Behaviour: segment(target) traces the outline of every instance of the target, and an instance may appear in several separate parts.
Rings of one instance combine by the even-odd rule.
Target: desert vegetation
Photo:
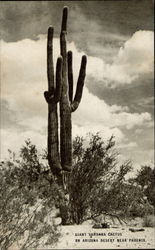
[[[47,167],[40,163],[41,158],[44,158],[44,154],[39,157],[36,146],[31,143],[29,139],[21,149],[20,154],[20,159],[12,161],[9,159],[1,166],[0,183],[0,197],[1,195],[0,212],[1,225],[0,228],[0,241],[1,249],[8,249],[15,241],[18,242],[22,238],[21,250],[33,246],[37,246],[42,241],[42,237],[44,237],[44,245],[55,242],[59,235],[54,224],[49,224],[48,217],[51,213],[53,207],[57,206],[57,202],[61,200],[62,194],[56,184],[52,182],[52,177]]]
[[[26,140],[20,151],[20,158],[12,160],[8,158],[1,166],[0,183],[0,189],[1,201],[0,206],[1,230],[0,239],[1,249],[7,249],[15,242],[19,242],[20,249],[42,245],[52,245],[57,242],[60,235],[59,228],[60,224],[71,225],[76,224],[80,224],[89,219],[95,220],[96,217],[102,215],[109,215],[113,221],[116,217],[121,223],[131,218],[139,217],[144,218],[144,222],[143,226],[147,227],[154,226],[154,218],[153,214],[154,210],[154,174],[154,169],[144,165],[134,178],[130,179],[125,177],[133,169],[129,160],[120,166],[117,159],[118,154],[116,149],[114,137],[112,137],[107,141],[103,141],[100,135],[91,135],[87,148],[84,144],[85,139],[80,137],[76,137],[73,143],[73,169],[66,181],[66,189],[59,185],[51,172],[47,159],[47,152],[39,153],[36,146],[32,144],[30,140]],[[54,223],[54,217],[61,217],[61,221],[57,224]],[[53,215],[56,210],[57,214]]]

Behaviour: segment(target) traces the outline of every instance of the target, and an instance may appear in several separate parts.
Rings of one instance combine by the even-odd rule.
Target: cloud
[[[88,123],[95,127],[95,124],[101,124],[106,127],[113,128],[117,127],[121,128],[126,127],[124,128],[130,129],[134,127],[135,126],[139,126],[144,125],[149,126],[149,125],[152,120],[152,119],[150,114],[146,112],[142,113],[130,113],[126,107],[123,107],[115,105],[110,106],[103,100],[98,99],[98,98],[89,92],[87,88],[84,88],[83,98],[81,103],[78,109],[73,115],[74,121],[80,126],[88,126]]]
[[[88,75],[98,81],[102,84],[103,83],[109,86],[114,87],[121,85],[131,84],[137,79],[146,74],[153,74],[154,68],[154,31],[149,31],[141,30],[134,33],[124,44],[118,51],[116,55],[111,64],[108,63],[100,57],[95,57],[89,56],[87,71]],[[73,42],[71,47],[74,51],[78,50]],[[76,53],[76,56],[80,56],[82,55],[82,51],[81,53]],[[75,59],[79,61],[78,57]],[[108,48],[106,47],[106,48],[108,52]]]
[[[90,69],[95,68],[95,71],[93,70],[90,71],[90,76],[95,78],[96,77],[99,81],[103,82],[112,87],[115,87],[119,85],[123,85],[130,84],[141,76],[141,75],[153,73],[154,69],[154,32],[150,31],[138,31],[133,34],[131,38],[124,43],[124,46],[119,49],[118,53],[112,63],[110,64],[105,63],[105,61],[101,59],[98,59],[97,64],[97,68],[90,59],[89,65]]]
[[[101,124],[96,124],[94,125],[90,124],[82,126],[78,126],[74,121],[73,123],[73,138],[78,135],[78,136],[87,137],[87,135],[92,134],[94,134],[99,133],[99,134],[104,140],[108,140],[111,136],[112,135],[116,136],[115,137],[116,143],[118,143],[118,144],[124,139],[124,135],[122,131],[118,128],[110,128],[105,126]]]
[[[28,130],[28,129],[24,131],[20,131],[20,134],[19,131],[15,128],[10,130],[6,129],[1,129],[1,139],[0,148],[1,146],[0,157],[2,159],[4,159],[8,157],[8,149],[9,149],[16,153],[17,155],[18,156],[20,148],[24,145],[24,141],[28,139],[29,138],[33,144],[37,145],[37,147],[41,152],[41,150],[46,148],[46,136],[32,130]]]
[[[127,149],[131,148],[134,148],[138,146],[136,142],[128,142],[130,143],[123,144],[123,143],[118,146],[118,148],[129,148]]]
[[[150,96],[152,97],[148,97],[144,98],[144,97],[140,99],[138,105],[142,107],[143,108],[152,108],[153,110],[154,106],[154,96]]]
[[[154,69],[154,33],[151,31],[138,31],[127,41],[126,41],[123,47],[121,47],[113,63],[113,64],[107,66],[107,70],[106,74],[108,79],[111,80],[115,81],[117,86],[117,82],[121,84],[126,84],[126,83],[130,84],[142,74],[152,73]]]
[[[83,45],[87,43],[86,39],[92,44],[100,39],[102,34],[107,38],[107,32],[126,34],[132,34],[135,30],[144,29],[153,30],[153,8],[152,1],[141,0],[141,5],[139,2],[125,1],[121,2],[115,1],[101,1],[100,4],[96,1],[65,1],[65,5],[69,6],[69,18],[68,27],[71,35],[74,36],[74,40],[77,39],[79,44],[80,40],[83,44]],[[62,11],[64,5],[64,1],[38,1],[40,2],[30,1],[28,2],[22,1],[19,5],[18,2],[11,1],[3,2],[1,4],[2,20],[1,31],[3,38],[7,41],[16,41],[28,37],[35,40],[38,34],[44,34],[50,24],[53,24],[56,30],[60,30]],[[99,26],[93,24],[95,22]],[[84,38],[88,37],[88,39]]]
[[[9,110],[10,118],[7,125],[4,129],[2,135],[3,145],[2,145],[5,151],[12,146],[14,148],[29,136],[37,144],[43,145],[46,144],[47,111],[47,105],[42,94],[47,88],[46,63],[46,40],[45,36],[41,36],[35,41],[27,39],[16,42],[8,43],[1,41],[1,63],[2,97],[7,103],[7,109]],[[74,136],[77,134],[84,135],[89,132],[95,133],[99,131],[103,137],[109,138],[113,133],[115,136],[118,143],[123,142],[125,136],[121,129],[125,128],[130,129],[134,127],[138,128],[140,125],[148,126],[152,121],[151,115],[147,112],[143,113],[130,113],[130,112],[127,106],[109,105],[103,100],[101,100],[89,92],[88,88],[86,86],[84,89],[82,101],[77,111],[73,115],[73,132]],[[93,74],[97,81],[101,77],[103,68],[105,64],[102,59],[95,57],[88,56],[87,74],[88,78]],[[68,44],[68,49],[73,51],[73,66],[75,74],[74,75],[74,84],[77,80],[81,58],[84,52],[79,52],[76,47],[74,42]],[[54,41],[54,61],[56,64],[56,59],[60,52],[59,49],[59,40],[55,38]],[[14,121],[14,116],[16,116],[16,123],[13,129],[9,124],[11,120]],[[126,48],[123,53],[120,57],[124,58],[126,53]],[[21,130],[20,135],[18,130],[19,126]],[[131,47],[130,44],[124,48]]]

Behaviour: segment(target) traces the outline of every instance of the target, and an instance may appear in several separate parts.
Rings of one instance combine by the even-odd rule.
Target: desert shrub
[[[19,249],[28,249],[28,247],[35,247],[41,244],[46,245],[53,244],[58,240],[59,232],[53,222],[49,222],[48,219],[54,208],[59,206],[59,202],[63,202],[63,193],[60,187],[54,182],[53,177],[45,166],[40,161],[38,152],[35,146],[28,140],[21,150],[21,156],[20,160],[13,162],[7,161],[1,169],[0,172],[0,221],[0,244],[2,250],[8,249],[15,242],[19,242]]]
[[[143,226],[146,227],[155,227],[155,215],[146,215],[143,220]]]
[[[143,191],[151,205],[153,205],[155,208],[155,166],[153,169],[149,166],[142,166],[141,170],[138,173],[136,178],[135,179],[136,182],[142,187]]]
[[[153,213],[153,208],[149,203],[145,203],[145,201],[140,203],[139,203],[138,199],[134,201],[134,203],[129,206],[128,212],[128,216],[133,217],[143,217],[147,214]]]
[[[113,216],[119,216],[123,217],[132,215],[135,211],[135,209],[139,209],[138,213],[144,209],[145,203],[143,199],[143,194],[142,189],[126,180],[125,177],[132,168],[130,161],[125,162],[119,166],[117,158],[118,154],[115,145],[115,141],[113,135],[106,143],[98,134],[90,136],[89,146],[84,147],[84,139],[79,137],[76,138],[73,144],[73,156],[74,164],[70,179],[69,185],[68,190],[69,188],[70,201],[69,205],[71,221],[78,224],[89,218],[94,218],[102,213]]]

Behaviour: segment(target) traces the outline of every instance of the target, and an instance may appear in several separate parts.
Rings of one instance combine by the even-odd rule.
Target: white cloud
[[[45,117],[37,116],[37,115],[30,118],[27,118],[18,122],[18,124],[27,130],[29,130],[34,131],[38,133],[42,133],[44,134],[45,127],[47,127],[47,119],[48,115],[45,119]]]
[[[1,132],[1,141],[0,146],[1,148],[0,153],[0,157],[1,159],[8,158],[8,149],[10,149],[14,152],[18,154],[20,149],[23,144],[24,146],[24,141],[29,138],[33,144],[37,145],[37,147],[40,151],[41,150],[46,148],[46,136],[42,134],[32,130],[27,130],[19,133],[19,131],[15,129],[11,130],[2,129]]]
[[[87,88],[84,88],[83,98],[80,105],[78,109],[74,114],[73,112],[73,117],[76,124],[82,127],[90,125],[90,126],[94,126],[99,124],[104,127],[114,128],[116,127],[130,129],[134,127],[135,126],[139,126],[144,125],[148,126],[152,119],[150,114],[146,112],[144,113],[130,113],[126,111],[124,111],[128,109],[126,107],[116,106],[117,105],[111,106],[107,105],[104,101],[99,99],[95,96],[89,92]]]
[[[121,84],[132,83],[132,81],[139,77],[140,74],[145,74],[153,72],[154,68],[154,32],[150,31],[137,31],[129,40],[125,42],[124,47],[120,48],[120,49],[112,65],[108,65],[106,69],[107,69],[106,75],[109,80],[113,80],[113,81],[121,83]]]
[[[88,68],[88,72],[90,76],[94,78],[105,84],[109,84],[112,88],[118,85],[130,84],[141,75],[147,74],[149,73],[153,73],[154,69],[154,31],[141,31],[141,30],[134,33],[131,38],[124,43],[124,46],[119,49],[118,53],[111,64],[105,64],[104,60],[97,58],[96,63],[90,57],[89,59]]]
[[[142,113],[138,114],[140,113],[133,113],[121,112],[121,113],[117,115],[118,114],[113,114],[112,120],[114,121],[112,122],[118,126],[123,127],[123,126],[127,128],[128,129],[130,129],[134,127],[135,126],[143,126],[141,125],[149,126],[149,122],[150,123],[152,119],[150,113],[146,112]]]
[[[32,138],[37,145],[46,143],[46,139],[43,133],[43,131],[47,125],[47,105],[42,94],[47,88],[46,63],[46,40],[45,36],[41,36],[37,41],[34,41],[27,39],[13,43],[7,43],[1,40],[1,63],[2,97],[8,102],[10,110],[15,110],[18,120],[18,125],[22,126],[25,131],[19,134],[16,128],[13,130],[3,131],[2,139],[3,143],[3,148],[7,149],[18,144],[28,137]],[[73,135],[77,134],[84,135],[89,132],[95,133],[99,131],[103,137],[109,138],[111,134],[115,135],[118,142],[125,140],[122,128],[132,129],[134,126],[149,125],[151,122],[151,117],[149,113],[130,113],[127,106],[124,107],[115,105],[110,106],[103,100],[101,100],[89,92],[85,86],[81,103],[77,111],[73,115]],[[139,45],[138,40],[148,34],[150,38],[144,40],[147,45],[145,49],[151,52],[149,42],[151,38],[150,33],[144,32],[136,34],[125,45],[119,54],[116,60],[122,69],[124,75],[135,75],[137,65],[134,70],[127,71],[124,65],[126,61],[131,66],[133,51],[139,48],[139,55],[146,46]],[[99,81],[106,73],[108,77],[114,77],[111,73],[107,74],[106,66],[108,67],[103,61],[102,59],[88,56],[87,76],[93,75]],[[81,57],[83,53],[78,51],[73,42],[68,45],[68,49],[73,51],[73,64],[75,73],[74,77],[75,83],[77,80],[80,65]],[[55,60],[59,53],[59,43],[58,39],[54,39]],[[138,72],[139,73],[150,70],[150,68],[143,65]],[[149,59],[150,60],[148,55],[146,58],[146,65]],[[124,60],[124,64],[121,65],[121,60]],[[143,61],[144,57],[141,57],[141,61]]]
[[[82,126],[78,126],[77,124],[73,123],[73,137],[77,136],[77,135],[85,137],[90,133],[93,134],[99,133],[99,134],[103,139],[108,140],[112,134],[113,136],[114,134],[116,142],[119,143],[124,139],[124,135],[120,129],[118,128],[111,128],[104,126],[100,124],[96,124],[94,125],[90,124]]]

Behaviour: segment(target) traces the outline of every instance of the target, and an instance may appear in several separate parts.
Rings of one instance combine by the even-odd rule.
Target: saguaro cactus
[[[48,28],[47,51],[47,65],[48,87],[48,91],[43,92],[48,105],[48,159],[49,165],[53,174],[59,176],[62,170],[71,172],[72,162],[72,134],[71,113],[77,109],[81,99],[86,71],[86,56],[82,57],[80,72],[78,78],[76,92],[73,100],[73,80],[72,57],[72,51],[67,52],[67,43],[66,39],[67,31],[67,24],[68,8],[64,6],[63,12],[62,23],[60,37],[60,47],[61,57],[58,57],[57,61],[56,72],[56,80],[54,78],[53,53],[53,35],[54,31],[53,27]],[[60,147],[59,146],[58,123],[57,104],[60,100]],[[60,155],[59,156],[59,148],[60,148]],[[61,155],[61,164],[60,161],[60,156]],[[57,84],[54,84],[55,80]]]
[[[61,89],[60,108],[60,143],[61,161],[62,169],[66,171],[71,171],[72,163],[72,131],[71,116],[71,112],[75,111],[78,107],[81,100],[84,82],[86,71],[86,66],[87,60],[85,54],[82,58],[80,71],[78,79],[76,91],[75,96],[73,101],[73,80],[72,57],[72,53],[70,50],[67,54],[67,43],[66,39],[67,31],[67,26],[68,8],[64,6],[62,21],[60,37],[60,46],[61,54],[63,59],[62,72],[62,85]]]
[[[47,48],[47,67],[48,87],[48,91],[45,91],[44,94],[46,100],[48,104],[48,159],[49,165],[53,174],[58,175],[61,171],[62,170],[60,162],[59,150],[58,131],[58,119],[57,108],[57,104],[60,100],[61,91],[62,79],[62,57],[58,57],[57,61],[56,70],[56,80],[54,78],[53,54],[53,35],[54,31],[53,27],[49,27],[48,31]],[[54,82],[56,81],[56,86],[55,86]]]

